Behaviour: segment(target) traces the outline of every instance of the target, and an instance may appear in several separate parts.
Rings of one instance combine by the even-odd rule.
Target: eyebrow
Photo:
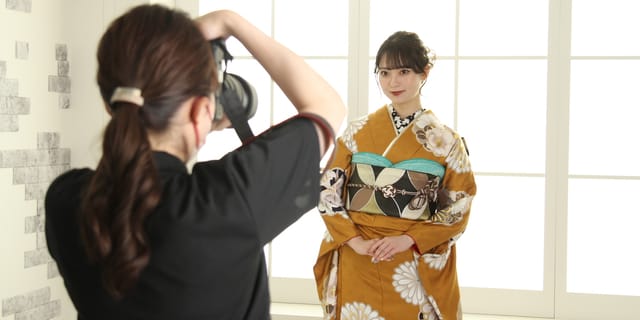
[[[380,66],[379,65],[378,70],[387,70],[404,69],[413,69],[410,67],[406,66],[390,67],[384,67]]]

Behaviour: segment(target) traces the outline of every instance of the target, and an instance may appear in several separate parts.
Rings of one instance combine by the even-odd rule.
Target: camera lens
[[[224,40],[220,39],[211,40],[211,45],[216,63],[218,68],[218,78],[220,85],[217,93],[216,91],[217,110],[221,110],[228,114],[231,113],[243,113],[247,120],[255,115],[257,108],[257,94],[253,86],[243,78],[235,74],[226,72],[227,63],[233,59],[226,48]],[[214,117],[214,121],[220,120],[223,116],[216,111],[216,117]]]

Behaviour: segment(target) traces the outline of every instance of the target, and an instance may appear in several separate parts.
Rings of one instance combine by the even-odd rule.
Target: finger
[[[376,252],[375,256],[377,260],[384,260],[388,258],[390,250],[387,248],[383,249],[382,249],[377,252]]]
[[[392,260],[395,255],[396,252],[393,250],[391,250],[387,252],[385,256],[385,259],[390,260],[388,261]]]
[[[371,255],[375,255],[377,251],[383,243],[384,242],[379,241],[375,241],[375,243],[374,241],[370,247],[369,246],[368,253]]]
[[[389,254],[385,255],[386,256],[380,258],[379,260],[382,261],[392,261],[394,257],[394,255]]]
[[[391,250],[392,252],[393,247],[390,243],[386,242],[384,243],[378,247],[378,253],[380,256],[384,256],[388,254]]]

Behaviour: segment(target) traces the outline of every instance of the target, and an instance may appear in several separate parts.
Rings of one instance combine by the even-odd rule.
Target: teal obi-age
[[[435,210],[438,192],[445,172],[445,167],[435,161],[419,158],[408,159],[394,164],[382,155],[366,152],[354,153],[351,160],[352,172],[347,185],[347,199],[346,208],[350,210],[416,220],[427,220]]]

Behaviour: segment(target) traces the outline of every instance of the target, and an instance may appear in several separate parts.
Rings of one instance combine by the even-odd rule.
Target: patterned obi
[[[382,155],[366,152],[358,152],[353,155],[351,163],[352,167],[352,172],[347,185],[347,198],[346,209],[350,210],[416,220],[427,220],[435,210],[438,191],[440,184],[445,172],[444,166],[432,160],[417,158],[402,161],[394,164]]]

